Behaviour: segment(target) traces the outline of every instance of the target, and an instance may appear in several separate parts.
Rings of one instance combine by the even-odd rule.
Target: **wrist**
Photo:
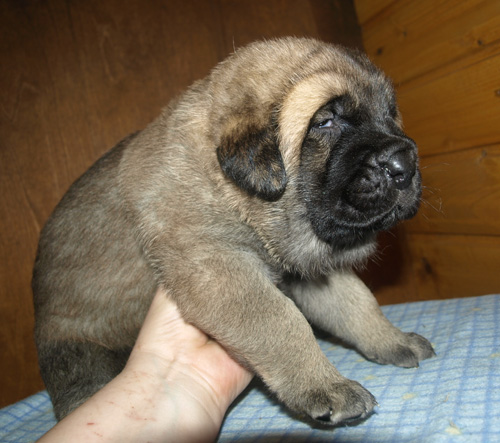
[[[136,416],[137,420],[145,426],[160,421],[165,425],[166,420],[170,425],[163,428],[169,429],[168,435],[161,436],[169,441],[176,435],[176,442],[207,442],[215,440],[230,401],[220,397],[218,393],[214,392],[211,385],[204,376],[191,367],[177,361],[168,362],[152,354],[142,355],[140,351],[132,354],[125,368],[116,380],[121,389],[127,389],[136,399],[130,402],[134,407],[127,412],[130,417]]]

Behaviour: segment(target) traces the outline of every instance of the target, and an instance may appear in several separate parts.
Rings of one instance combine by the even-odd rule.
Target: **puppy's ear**
[[[217,155],[219,163],[226,176],[251,195],[255,195],[267,201],[277,201],[285,191],[287,180],[286,173],[282,157],[278,147],[278,141],[274,131],[267,129],[253,129],[241,134],[232,134],[223,136],[220,145],[217,149]]]

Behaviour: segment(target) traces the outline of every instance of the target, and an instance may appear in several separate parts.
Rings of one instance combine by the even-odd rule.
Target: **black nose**
[[[416,171],[416,164],[413,155],[408,151],[397,151],[381,164],[386,173],[393,181],[397,189],[401,190],[405,189],[409,186]]]

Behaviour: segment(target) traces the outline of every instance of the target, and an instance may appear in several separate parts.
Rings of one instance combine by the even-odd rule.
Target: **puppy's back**
[[[72,185],[53,213],[42,231],[33,276],[33,286],[36,323],[35,330],[37,342],[85,339],[102,343],[111,347],[132,345],[146,309],[134,299],[151,296],[155,286],[149,269],[142,258],[126,215],[118,184],[118,166],[124,151],[134,136],[124,140],[104,156]]]

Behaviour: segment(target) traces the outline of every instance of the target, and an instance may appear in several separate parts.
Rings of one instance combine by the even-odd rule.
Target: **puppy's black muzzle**
[[[413,141],[409,139],[395,136],[379,136],[378,144],[372,143],[359,150],[365,152],[353,172],[351,184],[346,189],[346,199],[352,206],[369,213],[378,213],[386,211],[389,207],[393,206],[398,198],[399,193],[408,190],[411,186],[417,171],[417,161],[416,147]]]
[[[356,128],[344,132],[332,148],[324,172],[318,175],[317,186],[304,187],[306,203],[313,228],[321,239],[339,248],[353,248],[372,240],[376,232],[389,229],[398,222],[413,217],[418,210],[421,192],[421,179],[418,167],[417,145],[401,131],[383,131],[366,126],[363,130]],[[310,146],[316,146],[313,139]]]

